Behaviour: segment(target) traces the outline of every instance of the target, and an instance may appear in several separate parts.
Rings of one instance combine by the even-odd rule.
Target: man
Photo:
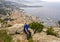
[[[31,32],[27,29],[29,29],[29,25],[25,23],[24,27],[24,31],[27,36],[27,41],[31,36]]]

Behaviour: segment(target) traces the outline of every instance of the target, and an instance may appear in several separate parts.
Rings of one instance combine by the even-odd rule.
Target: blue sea
[[[25,9],[23,10],[28,14],[29,14],[40,17],[41,18],[50,18],[56,20],[60,20],[60,3],[58,2],[46,2],[39,4],[43,7],[26,7],[21,9]],[[35,5],[35,4],[34,3],[34,5]]]

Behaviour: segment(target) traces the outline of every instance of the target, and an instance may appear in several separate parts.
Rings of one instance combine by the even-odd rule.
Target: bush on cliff
[[[59,33],[55,32],[53,28],[48,28],[46,32],[48,36],[49,35],[57,36],[58,34]]]
[[[34,30],[34,33],[39,32],[41,32],[43,29],[44,25],[40,23],[36,22],[32,22],[31,24],[30,22],[30,28]]]

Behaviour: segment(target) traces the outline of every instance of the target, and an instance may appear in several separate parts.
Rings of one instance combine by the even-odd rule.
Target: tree
[[[32,22],[31,24],[30,22],[30,28],[34,30],[34,33],[39,32],[41,32],[43,29],[44,25],[40,23],[36,22]]]
[[[58,21],[59,26],[60,25],[60,21]]]
[[[60,21],[58,21],[59,26],[60,28]]]

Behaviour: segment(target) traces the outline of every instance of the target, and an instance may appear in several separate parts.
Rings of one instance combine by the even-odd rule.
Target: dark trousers
[[[29,40],[31,38],[31,32],[29,30],[26,31],[25,29],[24,32],[27,35],[27,40]],[[28,33],[27,33],[28,32]]]

